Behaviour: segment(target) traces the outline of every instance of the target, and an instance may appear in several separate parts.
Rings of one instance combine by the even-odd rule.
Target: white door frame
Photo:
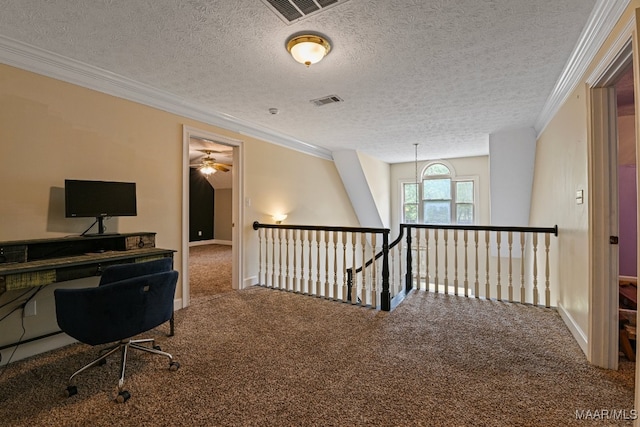
[[[189,166],[190,162],[189,155],[189,144],[192,136],[208,139],[233,147],[232,188],[232,289],[242,289],[243,285],[242,275],[244,270],[243,265],[243,238],[242,231],[243,205],[241,201],[244,200],[243,193],[243,141],[184,125],[183,130],[183,171],[182,194],[182,249],[182,307],[187,307],[190,303],[189,270]]]
[[[588,357],[591,363],[609,369],[618,369],[618,287],[613,285],[618,283],[618,246],[609,242],[610,236],[618,236],[617,163],[617,127],[615,122],[617,117],[615,89],[611,87],[591,88],[591,98],[592,138],[589,153],[590,175],[589,179],[590,243],[589,257],[590,261],[590,295]]]
[[[589,308],[588,359],[592,364],[609,369],[617,369],[619,349],[618,302],[618,246],[609,242],[610,236],[618,236],[617,141],[617,113],[614,83],[619,77],[632,63],[633,51],[630,32],[627,37],[619,39],[620,43],[610,57],[606,57],[587,82],[590,86],[590,138],[588,143],[589,219]]]

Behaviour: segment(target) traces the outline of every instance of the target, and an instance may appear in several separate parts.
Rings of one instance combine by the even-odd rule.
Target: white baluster
[[[439,294],[439,285],[438,270],[439,272],[438,265],[438,258],[439,249],[438,244],[439,234],[438,229],[434,229],[434,245],[435,267],[434,265],[435,271],[434,277],[435,285],[435,292]]]
[[[342,234],[343,259],[343,265],[342,263],[343,271],[343,282],[342,301],[347,301],[347,294],[348,290],[347,283],[347,258],[346,254],[347,250],[347,232],[343,231]]]
[[[263,285],[264,287],[264,283],[261,283],[261,279],[263,276],[263,272],[264,264],[262,254],[262,249],[263,241],[262,243],[263,231],[264,229],[260,228],[256,231],[258,231],[259,252],[259,256],[258,258],[259,262],[258,283],[259,285]]]
[[[360,234],[361,239],[362,259],[361,263],[362,265],[362,286],[360,290],[361,292],[361,305],[366,305],[367,298],[366,297],[366,292],[368,285],[367,285],[365,264],[366,258],[366,237],[364,233]]]
[[[458,293],[458,239],[458,231],[456,228],[454,231],[454,293],[457,297]]]
[[[430,256],[429,244],[430,230],[425,228],[425,289],[427,292],[430,291],[430,282],[431,284],[430,275],[430,269],[429,254]]]
[[[309,251],[308,256],[308,273],[307,292],[309,295],[313,295],[313,275],[312,250],[313,230],[308,230],[309,248],[308,246]]]
[[[490,248],[489,250],[490,242],[490,235],[488,230],[485,230],[485,234],[486,256],[486,267],[485,296],[486,299],[490,299],[491,292],[490,291],[490,285],[489,281],[490,271]]]
[[[421,250],[421,231],[418,227],[415,230],[415,236],[414,243],[416,250],[416,256],[414,259],[415,266],[414,270],[413,268],[416,285],[416,290],[421,290],[421,257],[422,259]]]
[[[537,283],[538,285],[537,268],[537,254],[538,238],[538,234],[534,232],[533,235],[533,305],[536,306],[539,304],[539,297]]]
[[[508,235],[509,260],[508,287],[508,297],[510,302],[513,302],[513,297],[512,274],[512,250],[513,236],[513,232],[509,230]]]
[[[325,265],[325,281],[324,298],[330,298],[329,270],[329,231],[324,231],[325,245],[325,255],[324,259]]]
[[[475,252],[475,284],[474,282],[475,288],[475,297],[479,299],[479,260],[478,256],[479,238],[478,230],[474,230]]]
[[[467,298],[469,295],[468,268],[468,230],[464,230],[463,239],[464,237],[464,293]]]
[[[351,296],[351,300],[352,304],[357,304],[357,273],[356,271],[357,267],[356,256],[357,236],[356,232],[352,232],[352,260],[351,265],[352,263],[352,281]]]
[[[526,300],[525,290],[524,261],[525,243],[524,232],[520,232],[520,236],[521,258],[521,286],[520,291],[521,289],[521,294],[520,299],[522,304],[524,304]]]
[[[284,232],[286,246],[285,247],[285,260],[286,264],[285,277],[285,289],[287,290],[291,290],[290,287],[290,260],[289,243],[290,245],[289,238],[289,234],[290,234],[288,229],[285,229]]]
[[[321,296],[321,280],[320,276],[321,266],[321,249],[320,251],[322,235],[319,230],[316,230],[316,243],[317,247],[316,256],[316,278],[314,294],[316,296]]]
[[[338,287],[337,264],[337,248],[338,232],[334,231],[332,234],[333,245],[334,247],[333,252],[334,256],[333,267],[333,294],[332,296],[333,300],[338,300]]]
[[[497,298],[500,302],[502,300],[501,283],[501,265],[500,267],[501,261],[501,256],[500,252],[501,248],[501,233],[499,230],[496,234],[497,252]]]
[[[448,278],[448,229],[443,229],[444,245],[444,293],[449,295]]]
[[[550,308],[550,303],[551,295],[550,297],[549,276],[550,273],[549,260],[550,233],[545,233],[545,250],[546,254],[545,255],[546,259],[545,266],[545,306]]]
[[[276,230],[272,228],[272,256],[271,287],[275,287],[275,283],[276,283],[275,279],[276,263],[276,251],[275,247],[276,243]]]

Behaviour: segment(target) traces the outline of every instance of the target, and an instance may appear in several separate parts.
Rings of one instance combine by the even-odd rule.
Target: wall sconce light
[[[276,214],[272,217],[276,224],[280,224],[287,218],[287,214]]]
[[[320,36],[307,34],[305,35],[296,36],[287,41],[287,49],[296,61],[307,66],[307,67],[320,61],[329,53],[331,46],[329,42],[324,38]]]

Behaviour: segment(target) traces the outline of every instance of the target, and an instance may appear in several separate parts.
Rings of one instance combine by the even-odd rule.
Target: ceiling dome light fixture
[[[287,42],[287,49],[296,61],[307,66],[307,67],[320,61],[329,53],[331,46],[327,40],[321,36],[305,34],[293,37]]]

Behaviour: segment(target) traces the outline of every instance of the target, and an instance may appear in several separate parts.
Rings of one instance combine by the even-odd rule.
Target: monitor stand
[[[98,225],[98,233],[93,233],[89,234],[83,233],[82,236],[89,237],[93,237],[105,235],[118,235],[121,233],[112,232],[114,233],[105,233],[104,221],[105,217],[99,216],[101,217],[96,217],[96,221]]]

